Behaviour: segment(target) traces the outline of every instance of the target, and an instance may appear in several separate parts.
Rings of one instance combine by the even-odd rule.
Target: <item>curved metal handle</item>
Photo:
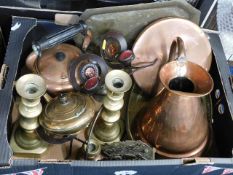
[[[176,39],[174,39],[170,47],[169,57],[168,58],[168,62],[173,61],[171,60],[176,60],[180,58],[186,58],[186,54],[184,42],[182,38],[180,37],[176,37]]]

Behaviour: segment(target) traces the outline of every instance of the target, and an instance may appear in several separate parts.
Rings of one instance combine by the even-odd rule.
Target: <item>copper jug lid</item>
[[[140,65],[140,63],[153,62],[156,58],[157,60],[154,65],[145,68],[134,72],[133,75],[134,79],[139,87],[147,94],[158,94],[163,87],[161,83],[158,78],[158,74],[161,66],[167,62],[169,57],[170,47],[173,41],[176,37],[180,37],[184,42],[187,59],[190,61],[200,65],[208,71],[210,68],[212,60],[212,53],[210,44],[207,37],[204,33],[199,26],[185,19],[175,18],[166,18],[155,22],[150,25],[140,34],[135,43],[133,47],[133,50],[136,58],[132,61],[132,65]]]
[[[65,94],[61,94],[49,102],[44,109],[43,113],[40,117],[40,123],[44,129],[50,132],[56,133],[59,134],[74,134],[87,126],[92,119],[94,115],[94,103],[92,99],[88,96],[80,93],[63,93]]]
[[[29,69],[34,72],[40,75],[45,79],[47,86],[48,92],[54,93],[63,92],[67,91],[72,90],[72,86],[69,81],[68,74],[68,66],[71,61],[77,59],[81,53],[80,49],[76,47],[69,44],[61,44],[49,49],[42,52],[42,56],[39,58],[37,58],[36,54],[33,52],[27,57],[26,64]]]

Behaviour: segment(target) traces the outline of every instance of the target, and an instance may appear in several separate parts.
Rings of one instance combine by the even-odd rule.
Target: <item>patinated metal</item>
[[[84,94],[71,92],[69,93],[65,93],[61,94],[53,99],[47,103],[43,111],[42,115],[40,115],[39,120],[40,124],[50,137],[57,136],[55,137],[61,136],[59,137],[70,135],[75,135],[82,130],[88,126],[94,116],[95,110],[94,102],[92,98],[89,96]]]
[[[102,149],[101,151],[103,159],[104,160],[153,160],[154,158],[154,153],[153,148],[139,140],[137,141],[129,141],[117,142],[110,144],[106,144],[102,145]]]

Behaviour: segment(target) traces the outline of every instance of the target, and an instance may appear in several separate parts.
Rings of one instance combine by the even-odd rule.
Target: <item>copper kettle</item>
[[[198,156],[203,152],[209,139],[209,132],[210,134],[207,112],[207,108],[202,98],[210,93],[213,88],[213,81],[210,75],[205,69],[194,63],[184,60],[179,60],[177,61],[173,61],[166,64],[161,68],[159,75],[161,81],[164,87],[165,87],[159,95],[153,99],[152,98],[151,104],[137,114],[136,137],[149,143],[155,147],[158,154],[165,157],[174,158],[180,158]]]
[[[69,80],[68,71],[69,65],[72,60],[77,60],[81,54],[81,50],[78,48],[72,45],[68,44],[61,44],[49,49],[42,52],[42,55],[39,59],[34,51],[27,57],[26,61],[26,65],[28,69],[37,74],[38,74],[43,77],[46,83],[47,87],[47,91],[52,94],[57,94],[61,92],[68,92],[72,90],[73,89],[72,85]]]

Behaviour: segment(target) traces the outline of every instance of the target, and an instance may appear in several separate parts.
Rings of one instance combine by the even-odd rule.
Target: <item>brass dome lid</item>
[[[73,89],[71,84],[70,83],[68,75],[68,66],[72,60],[74,60],[78,59],[81,53],[80,49],[72,45],[68,44],[61,44],[51,48],[44,51],[43,50],[41,57],[37,58],[36,54],[33,52],[27,57],[26,62],[27,67],[32,71],[40,75],[45,79],[47,87],[48,92],[55,94],[59,93],[60,92],[65,92],[69,91]]]
[[[76,133],[88,126],[94,116],[94,101],[87,95],[86,95],[79,93],[64,93],[51,100],[46,106],[42,114],[39,119],[39,121],[41,125],[46,131],[58,134],[67,134],[67,135]]]

